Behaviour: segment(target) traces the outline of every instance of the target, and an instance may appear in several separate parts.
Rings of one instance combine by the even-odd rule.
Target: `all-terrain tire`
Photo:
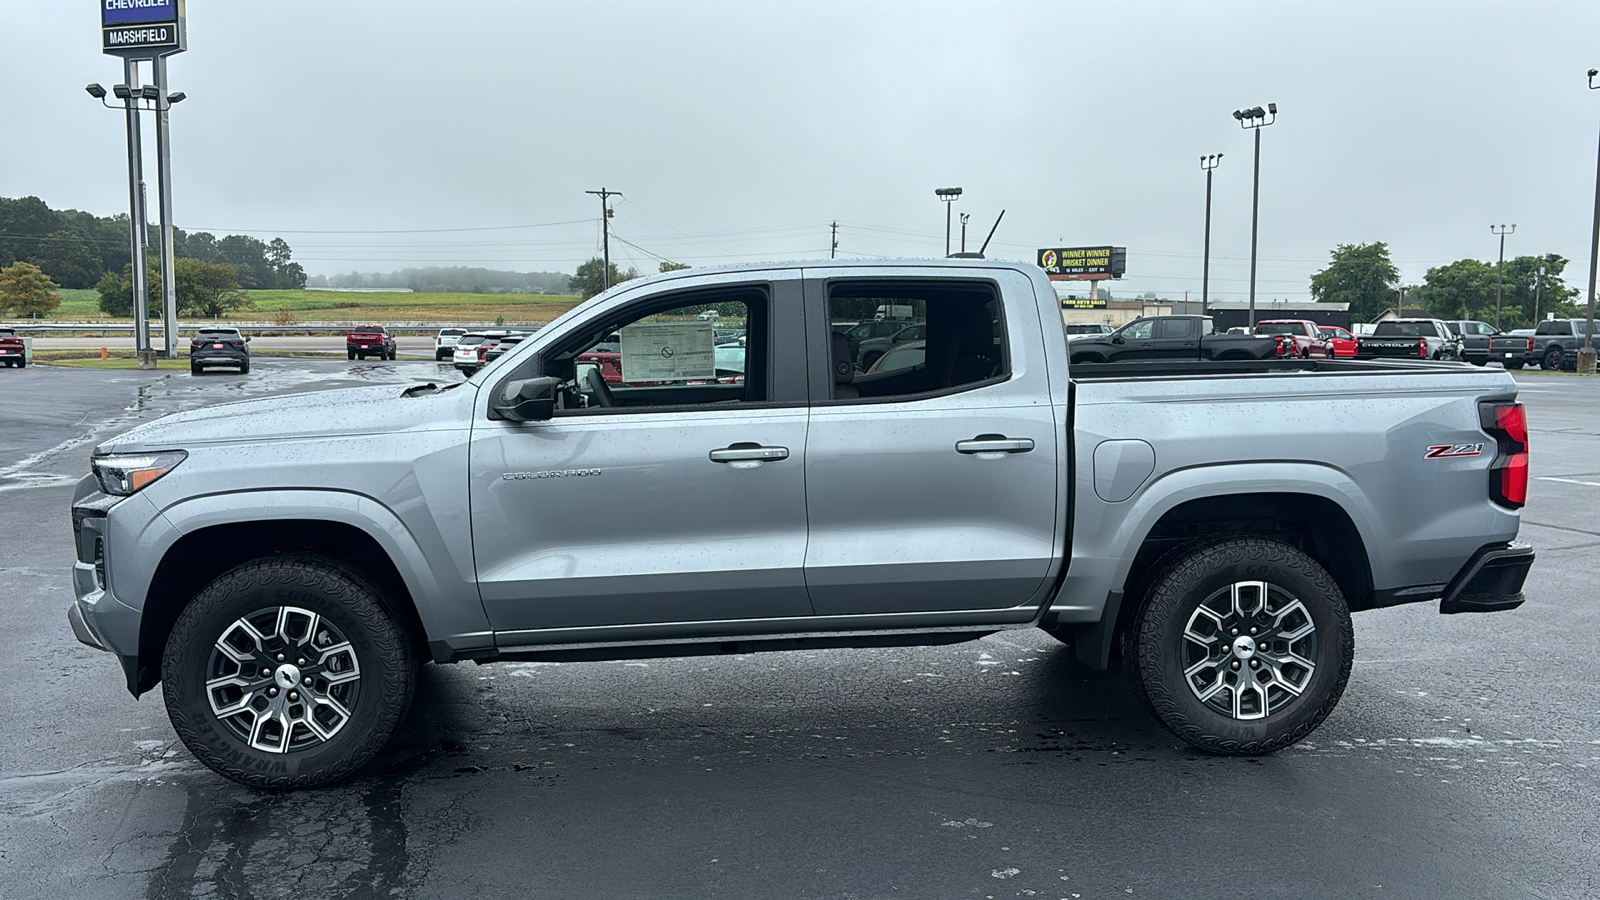
[[[358,570],[332,559],[309,555],[286,555],[255,560],[232,569],[201,590],[179,616],[168,639],[162,662],[165,703],[171,723],[182,741],[202,763],[231,780],[258,788],[279,789],[314,787],[341,781],[365,765],[385,744],[409,708],[416,682],[416,661],[400,619],[385,605],[377,587]],[[288,730],[311,744],[281,751],[256,748],[214,712],[206,680],[216,675],[218,641],[231,634],[238,636],[240,621],[256,620],[276,609],[304,610],[319,616],[323,625],[308,626],[302,644],[289,643],[289,657],[302,653],[313,663],[304,670],[308,682],[316,680],[316,640],[344,640],[356,664],[358,693],[342,695],[348,700],[347,716],[331,736],[319,740],[303,725]],[[257,640],[254,645],[264,648],[254,664],[269,668],[280,663],[269,643]],[[252,677],[261,672],[264,685],[276,685],[279,670],[252,669],[242,663],[239,670]],[[234,726],[251,724],[234,715],[228,721]]]
[[[1336,706],[1347,683],[1355,652],[1353,626],[1343,593],[1325,569],[1305,553],[1287,544],[1259,537],[1235,536],[1200,541],[1168,556],[1150,580],[1130,627],[1123,634],[1123,665],[1135,694],[1165,727],[1185,742],[1208,752],[1227,755],[1255,755],[1273,752],[1296,743],[1317,728]],[[1200,605],[1236,584],[1265,583],[1299,602],[1315,635],[1314,668],[1300,685],[1298,695],[1282,701],[1287,681],[1279,681],[1277,707],[1260,695],[1267,708],[1259,718],[1239,718],[1204,703],[1185,674],[1186,654],[1198,646],[1184,636],[1192,618],[1204,625],[1207,617],[1196,615]],[[1271,616],[1264,606],[1258,618],[1265,638]],[[1218,631],[1220,641],[1238,640],[1237,636]],[[1259,658],[1272,663],[1264,650]]]
[[[356,360],[356,352],[352,350],[347,350],[347,360]]]
[[[1564,352],[1562,348],[1558,346],[1549,347],[1541,360],[1541,369],[1548,371],[1558,371],[1562,368],[1564,361]]]

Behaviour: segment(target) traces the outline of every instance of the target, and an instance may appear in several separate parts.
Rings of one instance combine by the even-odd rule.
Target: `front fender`
[[[455,577],[440,578],[439,571],[428,563],[430,557],[404,522],[388,507],[367,495],[334,489],[296,490],[262,490],[214,494],[181,500],[161,510],[162,516],[172,525],[171,538],[160,550],[159,559],[180,537],[216,526],[279,520],[327,521],[352,526],[372,538],[388,557],[409,592],[430,643],[444,641],[457,650],[492,645],[492,634],[476,585]],[[145,597],[151,572],[144,585],[121,586],[137,591],[129,596]]]

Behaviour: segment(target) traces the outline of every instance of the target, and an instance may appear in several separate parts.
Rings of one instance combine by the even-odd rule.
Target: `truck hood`
[[[304,438],[388,434],[410,431],[453,430],[468,427],[477,386],[467,383],[453,389],[427,393],[415,386],[393,385],[308,393],[295,393],[217,405],[171,414],[134,428],[97,446],[95,454],[185,448],[196,445],[237,443]]]

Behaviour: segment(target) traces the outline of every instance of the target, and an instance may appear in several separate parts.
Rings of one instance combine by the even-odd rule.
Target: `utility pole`
[[[838,240],[837,236],[838,228],[838,224],[835,220],[831,225],[830,255],[830,259],[836,258],[838,246]]]
[[[1202,286],[1202,315],[1206,312],[1208,304],[1209,266],[1213,172],[1220,164],[1223,154],[1220,153],[1201,157],[1200,164],[1202,169],[1206,174],[1206,187]]]
[[[1260,107],[1234,111],[1233,116],[1243,128],[1255,131],[1254,150],[1254,167],[1252,205],[1252,225],[1248,323],[1252,330],[1255,323],[1255,303],[1257,276],[1257,257],[1259,198],[1259,171],[1262,128],[1275,123],[1277,108],[1275,103],[1269,103],[1265,111]]]
[[[598,196],[602,204],[603,252],[603,268],[602,275],[603,291],[610,288],[609,238],[609,219],[612,213],[608,203],[609,196],[622,196],[621,192],[612,192],[603,187],[599,191],[590,190],[585,193]]]
[[[1491,232],[1499,236],[1500,240],[1499,260],[1497,267],[1496,319],[1494,324],[1497,329],[1501,328],[1501,310],[1503,286],[1503,268],[1505,236],[1515,231],[1516,225],[1512,224],[1508,227],[1503,224],[1499,226],[1491,226]]]
[[[967,228],[968,221],[970,217],[969,214],[964,213],[960,215],[961,235],[960,243],[961,253],[965,254],[965,248]]]
[[[1546,274],[1546,267],[1542,265],[1537,269],[1535,284],[1535,291],[1534,322],[1536,327],[1539,318],[1540,295],[1542,286],[1542,281]]]

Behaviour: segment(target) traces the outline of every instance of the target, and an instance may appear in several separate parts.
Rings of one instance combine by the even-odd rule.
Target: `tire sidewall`
[[[348,775],[369,760],[387,740],[408,705],[415,667],[402,634],[364,584],[331,566],[252,563],[228,572],[201,592],[181,614],[170,635],[163,659],[163,688],[166,707],[180,738],[203,763],[230,778],[260,787],[295,787],[325,784]],[[285,606],[307,609],[327,619],[349,640],[361,671],[360,690],[349,720],[333,738],[312,748],[281,754],[264,752],[251,747],[220,722],[211,709],[205,688],[209,657],[216,641],[234,621],[264,608]]]
[[[1135,623],[1133,661],[1144,700],[1167,727],[1185,741],[1214,753],[1239,754],[1271,752],[1294,743],[1316,728],[1342,696],[1353,660],[1353,628],[1344,597],[1330,576],[1314,560],[1289,545],[1258,539],[1222,541],[1183,555],[1155,579]],[[1301,600],[1316,628],[1318,647],[1315,671],[1304,692],[1286,709],[1258,720],[1235,720],[1208,707],[1194,695],[1183,676],[1182,635],[1190,617],[1203,599],[1232,583],[1260,580],[1279,587]]]

